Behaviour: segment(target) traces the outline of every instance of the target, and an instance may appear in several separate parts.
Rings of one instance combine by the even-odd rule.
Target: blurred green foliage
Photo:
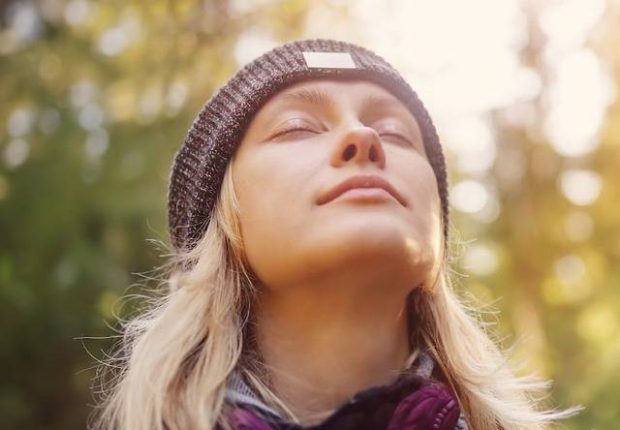
[[[232,2],[222,0],[165,2],[52,0],[39,2],[1,1],[0,68],[1,80],[0,177],[0,328],[4,374],[0,381],[0,427],[8,429],[83,429],[93,401],[89,386],[97,360],[111,347],[118,302],[138,277],[163,261],[149,239],[166,241],[165,196],[171,159],[201,105],[240,65],[240,41],[246,31],[260,29],[278,42],[304,36],[304,18],[319,2],[296,1]],[[608,111],[597,150],[579,160],[559,156],[536,131],[543,119],[523,126],[510,120],[513,106],[493,112],[492,123],[498,142],[498,156],[486,179],[494,183],[502,213],[489,223],[455,210],[454,223],[464,240],[476,238],[486,246],[458,260],[459,272],[468,272],[468,263],[493,260],[493,270],[478,270],[459,281],[459,286],[483,302],[492,302],[501,311],[499,333],[510,341],[522,339],[516,351],[544,376],[554,379],[553,403],[565,406],[583,403],[587,410],[565,424],[572,429],[616,429],[620,416],[617,398],[620,394],[620,224],[618,187],[620,180],[620,106],[617,99]],[[572,168],[588,169],[597,173],[603,183],[596,202],[577,206],[558,191],[561,171]],[[620,31],[600,34],[593,48],[608,62],[614,82],[620,83]],[[530,42],[520,55],[524,64],[541,70],[543,45],[530,25]],[[547,108],[544,90],[532,105],[536,117],[542,118]],[[515,181],[505,175],[507,165],[522,164],[524,173]],[[327,2],[342,19],[346,19],[345,2]],[[619,7],[614,3],[608,18],[617,21]]]

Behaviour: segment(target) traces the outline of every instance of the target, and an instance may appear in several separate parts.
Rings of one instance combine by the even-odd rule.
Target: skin
[[[423,147],[420,129],[415,119],[399,100],[381,86],[365,81],[314,80],[297,84],[281,91],[268,101],[254,117],[233,159],[233,183],[239,202],[242,234],[247,260],[260,282],[255,312],[259,348],[271,377],[272,388],[304,425],[314,424],[363,389],[393,382],[404,367],[409,352],[405,305],[406,296],[415,288],[430,286],[438,270],[442,245],[440,203],[435,177]],[[375,174],[389,181],[402,197],[400,202],[388,195],[361,197],[348,193],[326,203],[320,202],[326,192],[346,179],[358,174]]]

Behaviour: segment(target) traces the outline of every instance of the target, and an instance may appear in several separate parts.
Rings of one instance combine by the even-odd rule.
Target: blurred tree
[[[0,382],[0,413],[3,429],[83,429],[92,401],[89,385],[96,362],[112,344],[116,314],[131,313],[133,304],[120,309],[118,300],[145,273],[163,261],[148,239],[168,242],[165,223],[165,193],[171,160],[196,114],[209,95],[240,66],[276,42],[304,35],[308,15],[323,6],[333,12],[332,22],[343,23],[340,32],[354,31],[354,23],[347,22],[346,1],[332,1],[280,0],[131,1],[45,0],[0,2],[0,117],[4,126],[0,131],[0,335],[4,342],[0,355],[6,372]],[[498,335],[508,343],[520,338],[516,356],[526,357],[533,368],[554,380],[554,405],[584,404],[588,409],[567,423],[567,428],[615,429],[620,418],[616,397],[620,392],[620,267],[620,219],[618,212],[620,173],[620,103],[617,97],[606,113],[601,130],[580,154],[548,130],[558,107],[584,104],[598,86],[581,84],[574,87],[574,99],[556,100],[559,67],[541,16],[547,7],[578,2],[525,2],[527,42],[520,51],[521,61],[541,83],[537,95],[498,109],[480,120],[497,142],[497,156],[491,169],[475,176],[453,169],[452,182],[471,205],[486,188],[488,205],[478,214],[455,212],[454,223],[465,238],[479,239],[466,247],[456,269],[469,274],[460,287],[502,310]],[[574,48],[577,61],[568,64],[568,71],[600,62],[616,88],[620,87],[620,4],[609,0],[599,26]],[[363,36],[367,27],[354,33]]]
[[[554,381],[550,405],[564,407],[581,404],[586,410],[566,423],[569,428],[614,429],[620,419],[617,396],[620,391],[620,267],[616,264],[620,259],[620,222],[617,185],[620,181],[620,107],[617,97],[604,116],[599,133],[594,129],[590,140],[578,141],[581,123],[596,124],[596,113],[589,107],[586,95],[595,93],[601,88],[602,103],[615,97],[614,88],[620,87],[620,54],[617,49],[620,9],[617,3],[608,2],[601,24],[581,42],[557,52],[554,43],[541,27],[541,17],[550,5],[526,1],[527,42],[521,50],[521,62],[541,79],[540,91],[537,96],[494,111],[490,119],[498,146],[497,157],[489,175],[478,180],[490,186],[499,200],[500,214],[489,223],[464,214],[457,214],[455,223],[461,231],[467,231],[466,239],[475,238],[490,248],[498,263],[496,269],[484,274],[474,273],[461,283],[464,290],[472,291],[479,298],[493,303],[500,311],[498,334],[509,344],[517,340],[516,357],[525,360],[532,370]],[[603,72],[589,87],[588,74],[578,75],[569,99],[558,100],[557,93],[564,63],[577,73],[600,64]],[[473,256],[474,263],[483,264],[488,255],[479,253],[475,244],[465,248],[459,271],[467,273]],[[565,108],[564,104],[575,106],[573,123],[565,120],[561,125],[568,133],[560,136],[559,125],[554,123],[554,109]],[[606,87],[606,75],[616,82]],[[456,170],[455,177],[464,176]]]

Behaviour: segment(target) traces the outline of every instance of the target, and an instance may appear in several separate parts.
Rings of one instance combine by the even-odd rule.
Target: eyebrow
[[[300,102],[321,107],[334,107],[335,103],[334,99],[325,92],[315,89],[310,89],[303,88],[293,91],[287,92],[283,94],[283,98],[294,102]]]
[[[283,98],[294,102],[300,102],[321,107],[333,108],[336,104],[334,98],[330,96],[327,92],[316,89],[301,88],[296,90],[287,92],[282,95]],[[362,110],[365,110],[371,107],[375,109],[382,108],[393,108],[398,106],[397,102],[392,98],[385,96],[369,94],[362,100]]]

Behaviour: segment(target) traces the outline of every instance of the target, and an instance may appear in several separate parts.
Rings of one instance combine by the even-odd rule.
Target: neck
[[[258,301],[257,320],[258,344],[271,377],[272,388],[303,425],[312,424],[322,419],[358,392],[372,386],[389,384],[395,380],[403,369],[410,353],[405,299],[411,287],[395,279],[347,278],[347,273],[340,272],[337,279],[315,279],[311,282],[276,291],[262,287]]]

